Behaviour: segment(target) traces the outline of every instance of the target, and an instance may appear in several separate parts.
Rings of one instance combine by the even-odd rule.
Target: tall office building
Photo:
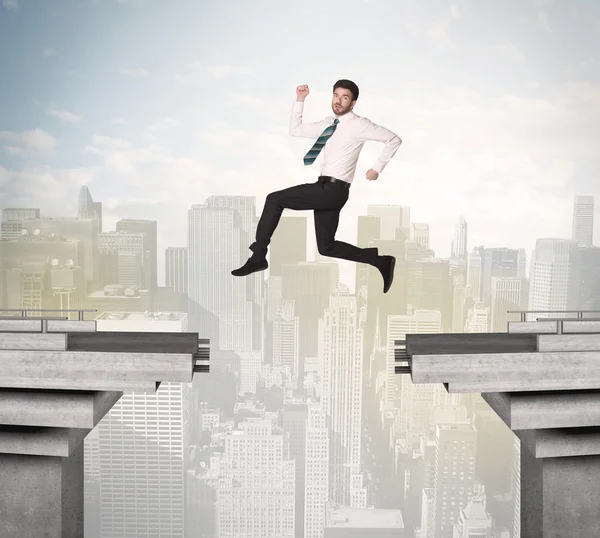
[[[273,340],[272,344],[273,356],[272,363],[274,367],[287,367],[293,376],[296,377],[299,371],[299,342],[300,330],[299,317],[294,314],[294,301],[285,301],[280,312],[276,314],[273,323]]]
[[[439,310],[418,310],[408,315],[388,315],[387,320],[386,373],[386,383],[385,402],[391,405],[395,405],[400,396],[399,388],[401,377],[395,374],[395,365],[394,340],[404,340],[407,334],[416,333],[441,333],[442,316]]]
[[[576,241],[579,247],[589,247],[593,245],[594,208],[594,196],[575,196],[573,208],[572,235],[572,240]]]
[[[491,296],[491,316],[489,322],[489,332],[507,332],[507,321],[518,320],[514,314],[508,314],[507,311],[514,310],[527,310],[528,296],[528,288],[526,279],[514,277],[492,277]]]
[[[4,208],[2,211],[2,216],[0,224],[0,240],[11,240],[18,239],[21,235],[23,227],[23,221],[29,219],[40,219],[40,209],[36,208]]]
[[[290,459],[295,460],[295,532],[296,536],[304,537],[305,515],[305,494],[307,474],[306,469],[307,443],[307,435],[310,401],[307,401],[303,398],[285,400],[282,412],[283,426],[284,431],[289,435],[290,449]],[[324,459],[326,463],[328,459],[328,454],[324,454]],[[310,476],[312,477],[313,473],[311,468]]]
[[[185,247],[168,247],[165,252],[165,283],[166,287],[170,288],[177,293],[188,293],[188,249]]]
[[[269,273],[270,277],[283,275],[283,264],[295,264],[306,261],[307,237],[307,219],[303,216],[282,216],[272,238],[269,248]]]
[[[156,291],[157,283],[157,222],[153,220],[131,219],[122,219],[116,222],[116,232],[124,232],[134,234],[143,234],[143,242],[142,257],[144,269],[144,282],[142,287],[149,290],[152,294]]]
[[[301,381],[304,375],[304,362],[307,357],[317,357],[318,343],[318,323],[329,303],[329,298],[332,292],[331,279],[331,270],[328,264],[323,264],[312,262],[305,262],[299,264],[283,266],[282,297],[286,301],[294,301],[294,315],[299,318],[299,353],[298,376]]]
[[[411,223],[411,233],[410,240],[420,245],[425,249],[429,249],[430,234],[429,227],[428,223]]]
[[[475,482],[475,468],[477,431],[471,423],[456,423],[454,424],[438,424],[436,428],[435,441],[434,486],[435,497],[434,510],[435,531],[433,536],[438,537],[452,536],[453,526],[458,519],[461,509],[466,506],[472,495]]]
[[[306,422],[305,493],[303,498],[304,504],[304,538],[323,538],[325,523],[325,506],[328,500],[329,482],[330,432],[328,426],[327,414],[322,405],[308,401],[308,418]]]
[[[102,202],[95,202],[93,199],[87,186],[83,185],[80,188],[78,202],[78,219],[98,219],[98,232],[102,232]]]
[[[218,538],[236,538],[244,536],[262,537],[295,538],[295,463],[289,456],[289,438],[283,431],[275,428],[270,419],[249,419],[240,424],[237,430],[227,433],[225,440],[225,449],[220,462],[218,509]]]
[[[261,272],[242,278],[231,277],[231,270],[243,264],[247,260],[248,231],[249,222],[245,222],[237,207],[246,204],[253,205],[253,198],[246,197],[242,200],[232,200],[228,206],[226,201],[211,197],[206,204],[192,206],[189,212],[188,257],[189,262],[188,285],[189,309],[192,330],[197,330],[206,335],[223,351],[252,351],[256,343],[254,339],[254,323],[261,327],[260,311],[255,308],[257,304],[254,293],[255,279],[260,278]]]
[[[442,332],[450,332],[452,328],[452,314],[453,280],[450,274],[449,260],[438,259],[418,260],[412,264],[412,293],[408,296],[414,310],[439,310],[442,315]]]
[[[490,315],[489,313],[490,307],[481,302],[476,302],[473,307],[468,310],[467,318],[465,324],[465,333],[488,333],[489,319]]]
[[[461,260],[465,262],[467,261],[467,238],[468,228],[467,223],[462,213],[455,225],[453,238],[451,248],[451,260]]]
[[[189,418],[191,383],[162,383],[155,394],[135,393],[124,394],[98,425],[98,453],[101,500],[101,516],[102,536],[129,538],[184,538],[185,488],[185,467],[190,439],[190,422]],[[166,315],[156,315],[144,313],[104,312],[97,318],[97,330],[102,331],[138,331],[184,332],[188,330],[186,313],[170,313]]]
[[[362,390],[363,342],[362,317],[356,306],[356,297],[349,294],[345,286],[341,285],[331,297],[329,305],[319,323],[319,357],[322,357],[322,401],[330,425],[330,497],[334,502],[349,506],[352,499],[352,477],[360,472],[361,452]]]
[[[580,280],[578,293],[579,297],[578,304],[578,308],[585,310],[600,310],[600,247],[579,247]]]
[[[98,251],[100,262],[100,284],[103,286],[115,284],[137,287],[147,290],[148,279],[146,275],[149,267],[144,262],[145,238],[143,233],[131,233],[124,231],[98,233],[97,237]]]
[[[233,196],[220,195],[216,196],[209,196],[206,200],[206,206],[214,208],[232,208],[239,217],[240,237],[241,263],[231,268],[238,267],[243,264],[251,253],[249,246],[254,241],[258,220],[256,214],[256,206],[255,197],[247,196]],[[243,278],[246,282],[246,297],[250,304],[251,310],[251,350],[260,350],[263,339],[263,299],[265,272],[257,272]]]
[[[37,235],[51,237],[63,240],[81,241],[84,249],[83,267],[86,281],[86,293],[91,292],[98,285],[99,271],[99,256],[97,240],[99,228],[99,222],[97,218],[82,219],[67,217],[50,218],[46,217],[23,220],[23,228],[28,235]]]
[[[482,255],[479,248],[475,247],[467,256],[467,285],[469,285],[473,291],[473,299],[477,301],[481,299],[482,280],[483,276],[482,263]]]
[[[461,511],[458,518],[458,522],[454,525],[452,538],[494,538],[497,536],[494,532],[494,526],[492,518],[486,508],[486,497],[484,485],[479,484],[475,484],[473,497]]]
[[[399,229],[405,240],[409,240],[411,231],[410,220],[410,209],[408,206],[390,205],[369,205],[367,208],[367,215],[371,217],[379,217],[380,221],[380,229],[379,238],[383,240],[393,240],[397,238],[397,231]]]
[[[373,245],[370,243],[375,240],[380,239],[381,227],[380,217],[374,216],[358,216],[357,237],[356,245],[360,248],[367,248]],[[366,300],[366,289],[368,284],[369,266],[365,264],[357,264],[356,268],[355,287],[355,293],[359,302],[360,307]]]
[[[536,240],[536,249],[533,254],[531,275],[529,309],[538,312],[544,312],[560,310],[573,310],[578,307],[579,297],[578,289],[580,268],[578,253],[577,242],[573,240],[548,238]],[[555,314],[543,314],[548,318]]]

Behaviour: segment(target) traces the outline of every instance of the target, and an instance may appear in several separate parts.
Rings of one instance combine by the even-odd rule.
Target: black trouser
[[[376,248],[360,248],[344,242],[335,240],[335,235],[338,227],[340,211],[347,201],[349,196],[349,184],[340,180],[333,182],[325,180],[320,176],[318,182],[302,184],[271,193],[267,196],[261,217],[257,225],[256,240],[250,247],[253,252],[252,258],[261,259],[266,257],[267,249],[284,209],[301,210],[314,210],[314,218],[317,246],[321,255],[374,265],[378,253]]]

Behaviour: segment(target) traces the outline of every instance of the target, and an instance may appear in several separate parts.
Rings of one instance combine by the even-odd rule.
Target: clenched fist
[[[309,93],[310,91],[308,87],[308,85],[300,85],[296,88],[297,100],[298,101],[304,101],[306,97]]]
[[[366,179],[371,181],[377,179],[379,175],[379,173],[373,169],[369,169],[366,173]]]

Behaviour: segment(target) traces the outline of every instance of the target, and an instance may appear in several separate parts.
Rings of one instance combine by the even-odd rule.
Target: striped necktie
[[[319,137],[315,143],[305,156],[304,159],[304,164],[309,165],[313,164],[323,148],[325,144],[334,132],[340,120],[336,118],[331,126],[327,127]]]

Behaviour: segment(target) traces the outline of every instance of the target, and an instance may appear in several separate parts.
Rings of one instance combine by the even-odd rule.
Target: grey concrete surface
[[[4,377],[0,377],[0,391],[2,388],[45,389],[88,391],[119,391],[125,393],[155,393],[161,383],[154,381],[134,381],[115,379],[110,378],[104,379],[81,378],[77,379],[67,378],[55,378],[23,377],[16,378]]]
[[[42,332],[42,320],[0,320],[0,490],[0,538],[83,538],[83,442],[86,436],[123,394],[132,392],[155,393],[161,382],[192,382],[195,363],[199,359],[208,360],[208,349],[198,351],[198,333],[150,333],[96,332],[96,323],[87,321],[48,320],[47,332]]]
[[[13,319],[0,319],[0,332],[8,331],[29,332],[41,332],[42,326],[41,320],[29,320]]]
[[[524,446],[537,458],[552,458],[577,456],[600,455],[600,427],[592,428],[571,428],[551,429],[529,430],[514,430],[515,434],[520,438],[522,448]]]
[[[42,456],[69,457],[73,452],[83,441],[91,429],[55,428],[20,426],[0,426],[0,454],[14,454],[34,456]]]
[[[600,351],[587,351],[583,352],[480,353],[462,354],[412,355],[412,378],[414,383],[486,382],[497,380],[519,383],[543,380],[564,380],[581,379],[600,374],[598,366],[600,365]]]
[[[552,392],[548,391],[480,393],[482,397],[510,429],[517,430],[559,428],[594,427],[600,424],[600,390],[584,391],[576,391],[571,390]]]
[[[9,332],[0,332],[0,350],[50,350],[63,351],[67,350],[67,341],[68,335],[65,333],[56,333],[52,334],[46,333],[31,333]]]
[[[538,321],[516,322],[508,322],[508,332],[512,333],[549,334],[556,333],[557,329],[557,323],[554,319],[553,321]],[[572,320],[574,321],[563,321],[563,333],[596,333],[600,332],[600,321]]]
[[[537,459],[527,449],[522,447],[521,454],[521,538],[595,538],[600,536],[600,473],[600,456],[589,456]]]
[[[84,538],[84,508],[83,455],[84,447],[82,442],[69,458],[27,456],[8,454],[0,454],[0,483],[2,487],[0,507],[0,538]]]
[[[584,390],[600,389],[600,378],[592,378],[570,379],[515,380],[511,379],[507,380],[499,378],[482,381],[452,382],[444,384],[449,393],[471,393],[494,392],[532,392],[541,391]]]
[[[93,429],[122,396],[123,392],[117,391],[62,391],[21,389],[0,389],[0,424],[5,425],[40,426],[62,428],[82,428]]]
[[[596,351],[600,350],[600,334],[591,333],[585,334],[566,334],[544,335],[537,335],[537,350],[541,352]]]
[[[96,331],[97,325],[96,320],[48,320],[47,324],[48,328],[48,332],[87,332]]]
[[[191,353],[112,352],[107,349],[106,351],[40,351],[18,350],[0,350],[0,375],[15,378],[19,377],[51,379],[59,378],[76,380],[81,379],[100,379],[107,378],[132,382],[151,381],[192,382],[193,362]]]

